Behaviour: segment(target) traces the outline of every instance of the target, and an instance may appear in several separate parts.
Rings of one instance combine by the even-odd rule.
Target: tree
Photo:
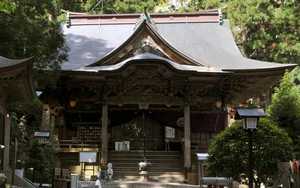
[[[71,11],[86,12],[103,13],[107,13],[111,14],[112,13],[142,13],[146,7],[148,11],[152,12],[156,6],[162,2],[162,0],[148,0],[144,1],[136,0],[108,0],[104,1],[94,0],[89,0],[79,3],[77,2],[79,1],[69,0],[61,0],[61,4],[62,8]]]
[[[208,171],[214,176],[231,177],[235,180],[239,180],[240,174],[247,174],[249,147],[249,138],[246,130],[241,126],[241,122],[237,122],[235,123],[214,138],[209,146]],[[278,171],[278,162],[290,160],[292,158],[291,153],[292,149],[291,144],[291,140],[285,131],[277,127],[270,121],[266,119],[260,119],[257,129],[253,135],[253,154],[254,164],[253,168],[257,174],[256,184],[261,182],[266,183],[268,178],[273,177]]]
[[[56,18],[59,13],[56,0],[47,0],[43,1],[37,0],[5,0],[0,3],[0,55],[10,58],[24,58],[33,57],[34,61],[34,68],[41,69],[58,69],[61,62],[66,59],[66,49],[64,45],[64,39],[60,28],[60,24]]]
[[[85,11],[85,9],[84,5],[86,4],[85,2],[89,3],[92,1],[90,0],[85,1],[71,0],[59,0],[59,7],[62,9],[74,12],[80,12]],[[95,2],[94,0],[93,2]]]
[[[228,17],[230,20],[237,40],[240,45],[241,49],[245,54],[247,56],[251,58],[282,63],[295,63],[300,64],[300,23],[299,19],[300,15],[300,3],[296,0],[280,0],[276,1],[262,0],[231,0],[233,1],[228,1],[227,8]]]
[[[25,162],[25,166],[27,170],[27,176],[28,178],[32,178],[32,181],[42,183],[51,183],[52,178],[53,174],[53,170],[55,165],[55,152],[53,147],[50,143],[49,145],[39,144],[37,140],[34,140],[30,142],[31,144],[28,153],[28,157],[26,161]],[[28,175],[29,169],[33,169],[32,175]]]
[[[275,122],[281,127],[285,129],[293,140],[295,148],[295,153],[298,159],[300,156],[300,149],[298,145],[300,144],[300,100],[300,90],[294,82],[294,77],[293,73],[286,73],[280,83],[279,87],[276,87],[273,95],[272,96],[272,102],[268,109],[269,118]]]
[[[199,10],[208,9],[221,8],[223,3],[227,2],[225,1],[221,2],[220,0],[191,0],[189,3],[190,11],[195,11]]]

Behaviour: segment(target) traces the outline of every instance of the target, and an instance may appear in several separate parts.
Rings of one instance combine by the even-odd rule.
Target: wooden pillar
[[[55,114],[51,113],[50,115],[49,122],[49,130],[51,133],[52,135],[54,132],[55,128],[56,124],[55,126],[56,122],[56,118]]]
[[[16,137],[14,140],[14,147],[15,145],[14,152],[14,158],[12,166],[12,184],[16,183],[15,182],[15,178],[14,173],[16,169],[17,160],[18,148],[18,140]]]
[[[66,135],[67,130],[65,122],[65,117],[63,112],[60,112],[59,121],[58,119],[59,131],[60,139],[66,139],[67,135],[67,133]]]
[[[49,130],[50,126],[49,128],[50,124],[50,109],[48,104],[43,104],[42,120],[41,125],[41,130]]]
[[[191,136],[190,119],[190,105],[188,104],[187,103],[184,107],[184,166],[187,171],[191,166],[191,141],[190,134]]]
[[[107,104],[103,104],[102,107],[102,122],[101,139],[102,143],[101,152],[101,161],[104,161],[106,164],[108,157],[108,106]]]
[[[9,164],[10,156],[9,157],[10,151],[10,139],[11,121],[11,117],[9,113],[5,114],[5,122],[4,126],[5,130],[4,131],[4,144],[5,148],[4,149],[3,166],[4,173],[8,176],[10,175],[10,168]],[[10,177],[8,177],[9,182],[11,181]]]

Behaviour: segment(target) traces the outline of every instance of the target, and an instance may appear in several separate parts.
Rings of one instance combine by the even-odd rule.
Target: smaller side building
[[[20,104],[30,102],[34,95],[33,91],[31,75],[32,69],[32,64],[29,59],[23,59],[15,60],[6,58],[0,56],[0,172],[5,174],[8,179],[8,183],[11,183],[12,179],[12,165],[10,164],[11,158],[10,154],[11,132],[11,127],[12,123],[11,118],[11,113],[16,105],[14,104]]]

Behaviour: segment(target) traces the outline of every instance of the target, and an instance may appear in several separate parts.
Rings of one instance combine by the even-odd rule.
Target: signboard
[[[175,138],[175,128],[170,127],[166,126],[165,129],[165,138]]]
[[[95,163],[97,158],[97,152],[80,152],[80,154],[79,158],[80,162],[91,163]]]
[[[197,156],[198,161],[203,161],[207,160],[209,156],[208,153],[198,153],[196,154]]]
[[[49,137],[50,136],[50,132],[48,131],[36,131],[38,132],[34,132],[34,136],[37,137]]]
[[[130,149],[130,142],[128,141],[123,141],[121,142],[115,142],[115,151],[129,151]]]
[[[34,132],[34,136],[38,141],[40,144],[48,144],[49,142],[50,132],[48,131],[36,131],[38,132]]]

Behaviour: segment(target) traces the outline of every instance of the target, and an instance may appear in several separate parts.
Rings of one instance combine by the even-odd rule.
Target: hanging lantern
[[[77,101],[73,99],[72,98],[69,102],[70,107],[72,108],[76,107],[77,103]]]

